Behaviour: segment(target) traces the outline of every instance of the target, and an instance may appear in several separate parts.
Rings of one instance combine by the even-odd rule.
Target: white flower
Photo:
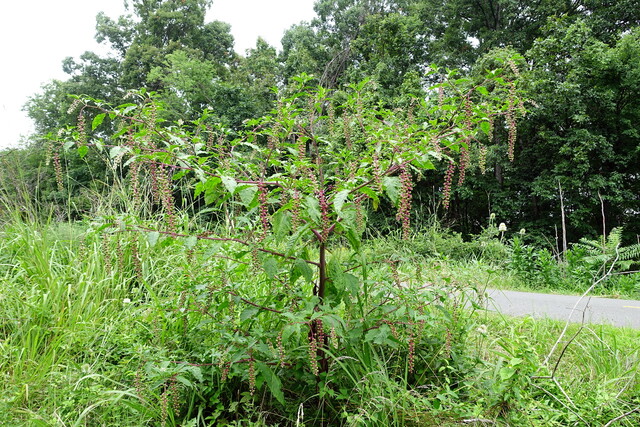
[[[507,231],[507,227],[505,223],[503,222],[499,224],[498,231],[502,232],[506,232]]]
[[[522,228],[519,233],[520,235],[524,235],[526,232],[525,228]]]
[[[131,303],[131,299],[129,298],[125,298],[123,301],[124,304],[128,304]]]
[[[488,330],[486,325],[482,324],[476,329],[478,333],[485,335],[487,334]]]

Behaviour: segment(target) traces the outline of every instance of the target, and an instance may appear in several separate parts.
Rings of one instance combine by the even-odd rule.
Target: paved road
[[[611,299],[594,297],[583,299],[576,309],[572,310],[580,296],[555,295],[487,289],[487,293],[489,297],[486,303],[489,310],[497,311],[513,316],[530,315],[536,318],[542,318],[546,317],[565,321],[570,318],[571,322],[581,322],[584,314],[585,321],[589,323],[596,323],[609,324],[640,329],[640,301],[632,300]]]

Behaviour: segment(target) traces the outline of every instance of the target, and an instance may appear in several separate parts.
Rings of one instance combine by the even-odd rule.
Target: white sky
[[[31,95],[39,92],[41,85],[53,79],[65,80],[68,76],[62,72],[62,60],[68,56],[77,57],[85,51],[103,52],[95,40],[95,17],[100,10],[115,19],[125,13],[124,0],[23,0],[9,1],[5,0],[0,11],[0,51],[2,58],[0,65],[0,148],[19,145],[20,137],[32,133],[32,122],[21,109]],[[207,16],[207,21],[219,20],[231,24],[237,52],[244,55],[246,49],[253,47],[259,35],[279,50],[281,37],[287,28],[302,21],[309,21],[314,17],[313,0],[214,0],[213,5]]]

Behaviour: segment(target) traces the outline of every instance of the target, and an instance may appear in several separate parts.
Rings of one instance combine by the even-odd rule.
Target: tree
[[[491,211],[515,226],[548,236],[554,235],[554,227],[560,227],[559,185],[562,189],[569,228],[569,241],[577,241],[580,237],[602,235],[603,208],[607,227],[624,226],[630,235],[638,234],[638,221],[635,214],[638,204],[638,179],[640,159],[637,150],[640,134],[638,123],[640,76],[637,71],[640,61],[640,45],[637,29],[619,37],[615,45],[610,45],[598,39],[587,21],[565,19],[552,20],[545,29],[545,36],[536,41],[526,56],[532,68],[523,75],[533,101],[527,118],[518,129],[519,152],[512,164],[496,153],[490,155],[493,174],[470,173],[469,188],[458,193],[461,212],[455,214],[467,224],[473,219],[486,218]],[[502,139],[507,136],[497,127],[496,138]],[[481,222],[468,228],[477,230]]]
[[[440,322],[432,322],[432,316],[442,317],[440,308],[425,308],[425,293],[401,286],[395,258],[390,261],[392,273],[378,283],[369,277],[372,261],[361,245],[366,223],[366,205],[376,208],[385,197],[396,207],[396,220],[405,238],[409,238],[413,175],[430,172],[438,160],[460,158],[460,169],[464,175],[473,134],[486,133],[489,121],[516,114],[517,104],[512,88],[516,84],[508,75],[495,71],[476,81],[461,79],[453,70],[429,100],[415,98],[413,111],[390,110],[370,100],[367,80],[334,94],[324,87],[309,87],[310,77],[301,75],[272,113],[247,123],[245,131],[222,134],[209,126],[210,111],[191,123],[157,124],[155,97],[140,91],[138,102],[112,107],[96,99],[84,98],[81,110],[94,110],[96,130],[108,116],[119,122],[123,137],[108,149],[110,157],[128,165],[133,205],[138,206],[145,202],[138,189],[145,173],[154,186],[155,200],[162,205],[161,228],[150,228],[137,220],[118,219],[119,227],[145,233],[157,244],[160,235],[182,240],[194,250],[200,242],[215,242],[206,265],[215,267],[206,276],[205,294],[192,302],[210,301],[199,309],[175,310],[184,314],[180,327],[195,326],[180,340],[186,354],[207,352],[207,378],[224,378],[219,387],[207,387],[234,397],[245,388],[252,397],[258,388],[267,386],[273,398],[285,405],[284,390],[295,389],[293,399],[321,393],[333,402],[326,411],[334,422],[342,416],[333,386],[340,380],[365,376],[356,357],[364,352],[373,357],[381,347],[407,356],[409,376],[418,368],[423,376],[439,371],[431,365],[451,334],[443,333]],[[194,196],[202,198],[219,220],[206,229],[193,232],[176,212],[172,181],[192,177]],[[78,150],[86,152],[88,143],[101,148],[99,137],[75,138]],[[355,359],[356,376],[341,364],[330,370],[330,362]],[[334,243],[351,247],[346,257],[331,254]],[[268,284],[267,288],[250,290],[256,278]],[[427,297],[434,302],[445,298],[438,290]],[[323,397],[315,411],[325,413]],[[419,354],[432,354],[427,365]],[[268,344],[278,342],[278,355]],[[449,366],[456,366],[456,356],[450,357]],[[211,396],[202,396],[207,405]],[[101,229],[108,233],[109,223]]]

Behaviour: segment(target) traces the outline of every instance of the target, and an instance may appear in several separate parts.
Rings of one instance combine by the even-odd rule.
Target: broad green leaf
[[[270,279],[274,279],[277,274],[279,270],[279,268],[278,264],[276,260],[273,256],[266,256],[262,261],[262,266],[265,272]]]
[[[400,187],[400,182],[399,177],[385,177],[383,180],[383,187],[387,195],[393,204],[396,205],[398,202]]]
[[[193,249],[196,245],[198,241],[198,240],[197,236],[190,236],[186,238],[184,242],[184,245],[187,250],[189,250]]]
[[[290,232],[291,228],[291,218],[289,213],[285,211],[281,210],[275,213],[272,217],[273,232],[278,239],[279,239],[286,235]]]
[[[156,231],[152,231],[152,232],[147,233],[147,240],[150,246],[150,247],[154,247],[159,239],[160,233]]]
[[[366,333],[365,337],[365,341],[374,343],[378,345],[391,345],[396,344],[390,340],[390,336],[392,336],[390,327],[384,323],[380,327],[370,330]]]
[[[280,380],[278,376],[274,374],[272,370],[269,366],[262,362],[257,362],[256,365],[258,369],[264,378],[265,382],[273,396],[278,400],[278,402],[284,405],[285,403],[284,396],[282,390],[282,385]]]
[[[348,198],[350,191],[351,190],[342,190],[335,195],[334,202],[335,209],[339,216],[341,216],[342,210],[343,207]]]
[[[368,196],[372,201],[372,206],[374,211],[378,209],[379,203],[379,198],[378,194],[374,190],[369,187],[364,187],[360,189],[360,191]]]
[[[291,275],[290,280],[292,284],[301,276],[310,284],[313,280],[314,275],[313,271],[305,261],[301,259],[296,259],[293,266]]]
[[[490,130],[490,126],[489,122],[485,121],[481,121],[483,122],[480,122],[480,127],[483,132],[487,135],[489,135]]]
[[[230,194],[234,194],[237,184],[236,180],[234,178],[226,176],[221,176],[220,179],[221,179],[223,184]]]
[[[95,130],[103,121],[106,115],[106,113],[103,113],[96,115],[92,121],[92,130]]]
[[[109,154],[110,159],[113,159],[127,151],[127,148],[125,147],[119,146],[115,146],[110,149]]]
[[[87,145],[83,145],[79,147],[78,147],[77,151],[80,158],[84,158],[88,152],[89,150],[88,146]]]
[[[309,195],[305,199],[305,203],[309,217],[316,222],[320,222],[321,216],[318,200],[314,197]]]
[[[348,228],[346,231],[346,236],[351,246],[354,251],[359,252],[361,245],[361,236],[352,228]]]
[[[193,366],[187,365],[186,370],[192,373],[195,378],[200,382],[204,382],[204,377],[203,377],[201,368],[197,366]]]
[[[499,373],[502,380],[507,380],[514,376],[516,372],[515,368],[509,367],[504,367],[500,369]]]
[[[247,307],[241,312],[240,316],[240,320],[243,321],[254,318],[259,312],[259,309],[256,307]]]
[[[252,203],[254,199],[258,189],[256,185],[244,185],[237,191],[240,197],[240,202],[241,200],[242,205],[248,208]]]
[[[314,274],[312,269],[310,268],[308,263],[303,260],[297,258],[296,263],[296,267],[301,271],[302,275],[309,284],[313,281]]]
[[[488,96],[489,94],[489,92],[487,88],[483,86],[480,86],[475,89],[483,95]]]

